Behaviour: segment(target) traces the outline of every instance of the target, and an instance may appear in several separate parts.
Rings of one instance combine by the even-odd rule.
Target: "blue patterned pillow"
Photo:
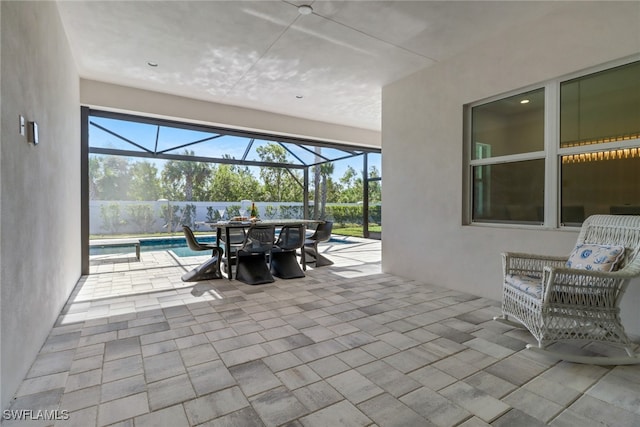
[[[624,247],[617,245],[580,244],[575,247],[568,260],[566,266],[570,268],[608,272],[616,270],[618,262],[622,259],[624,252]]]

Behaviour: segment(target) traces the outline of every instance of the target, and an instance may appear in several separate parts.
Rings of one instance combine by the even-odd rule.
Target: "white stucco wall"
[[[568,2],[562,11],[505,33],[462,54],[385,87],[383,91],[382,136],[384,185],[383,190],[383,269],[387,272],[499,300],[501,296],[501,251],[513,251],[558,254],[569,254],[578,232],[524,228],[462,226],[463,192],[463,105],[475,101],[531,85],[640,52],[640,2]],[[630,334],[640,336],[640,281],[634,281],[625,297],[622,308],[623,321]]]
[[[307,138],[339,143],[343,142],[372,147],[381,147],[381,133],[377,131],[333,124],[256,110],[214,103],[157,92],[116,85],[108,83],[81,79],[81,104],[100,109],[137,114],[154,117],[182,120],[194,123],[200,123],[234,129],[250,130],[273,134]]]
[[[79,79],[60,20],[55,2],[13,2],[1,1],[1,85],[2,99],[0,188],[1,268],[0,278],[1,294],[1,365],[0,376],[2,409],[6,408],[36,356],[80,275],[80,132]],[[39,125],[40,144],[36,147],[18,133],[19,114]]]

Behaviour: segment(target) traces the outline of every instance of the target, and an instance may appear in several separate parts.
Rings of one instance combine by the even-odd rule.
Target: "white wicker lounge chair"
[[[503,315],[493,319],[513,326],[526,327],[538,342],[538,346],[526,345],[529,349],[550,354],[571,362],[605,365],[640,364],[640,356],[634,352],[632,343],[625,332],[619,316],[621,299],[631,279],[640,275],[640,216],[593,215],[584,221],[574,250],[569,257],[553,257],[516,253],[502,253],[504,278],[502,307]],[[627,354],[619,357],[579,355],[555,352],[547,347],[554,343],[567,340],[602,342],[623,347]],[[512,322],[511,318],[519,321],[522,325]]]

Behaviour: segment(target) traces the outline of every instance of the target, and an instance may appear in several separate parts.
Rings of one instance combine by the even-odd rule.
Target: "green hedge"
[[[332,219],[335,223],[342,224],[354,224],[363,225],[363,207],[359,205],[357,206],[327,206],[326,211],[326,219]],[[369,223],[381,224],[381,206],[377,205],[369,207]]]

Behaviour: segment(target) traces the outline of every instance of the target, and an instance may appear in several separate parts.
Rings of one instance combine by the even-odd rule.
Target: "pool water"
[[[158,238],[140,239],[140,248],[141,252],[145,252],[163,250],[171,250],[178,256],[183,257],[204,255],[206,251],[193,251],[188,248],[185,237],[178,238]],[[127,253],[134,252],[132,247],[122,246],[124,247],[111,247],[99,248],[101,247],[90,248],[89,255],[105,255]],[[216,239],[215,236],[196,237],[198,241],[205,243],[215,243]]]
[[[208,251],[193,251],[187,246],[185,238],[152,238],[150,239],[140,239],[140,246],[141,252],[157,251],[164,250],[171,250],[176,256],[181,257],[202,256],[208,254]],[[90,255],[105,255],[127,253],[133,252],[133,248],[129,247],[113,247],[97,248],[90,248]],[[345,237],[332,237],[328,242],[334,244],[352,244],[356,241],[350,241]],[[197,240],[204,243],[215,243],[216,239],[215,236],[196,236]]]
[[[182,246],[178,247],[169,248],[176,256],[181,257],[202,256],[205,255],[211,255],[211,251],[195,251],[186,246]]]
[[[178,257],[184,257],[201,256],[211,254],[211,251],[195,251],[190,249],[187,245],[185,238],[173,238],[169,239],[141,239],[141,251],[147,251],[170,250]],[[206,243],[216,243],[216,236],[197,236],[196,238],[199,242]]]

